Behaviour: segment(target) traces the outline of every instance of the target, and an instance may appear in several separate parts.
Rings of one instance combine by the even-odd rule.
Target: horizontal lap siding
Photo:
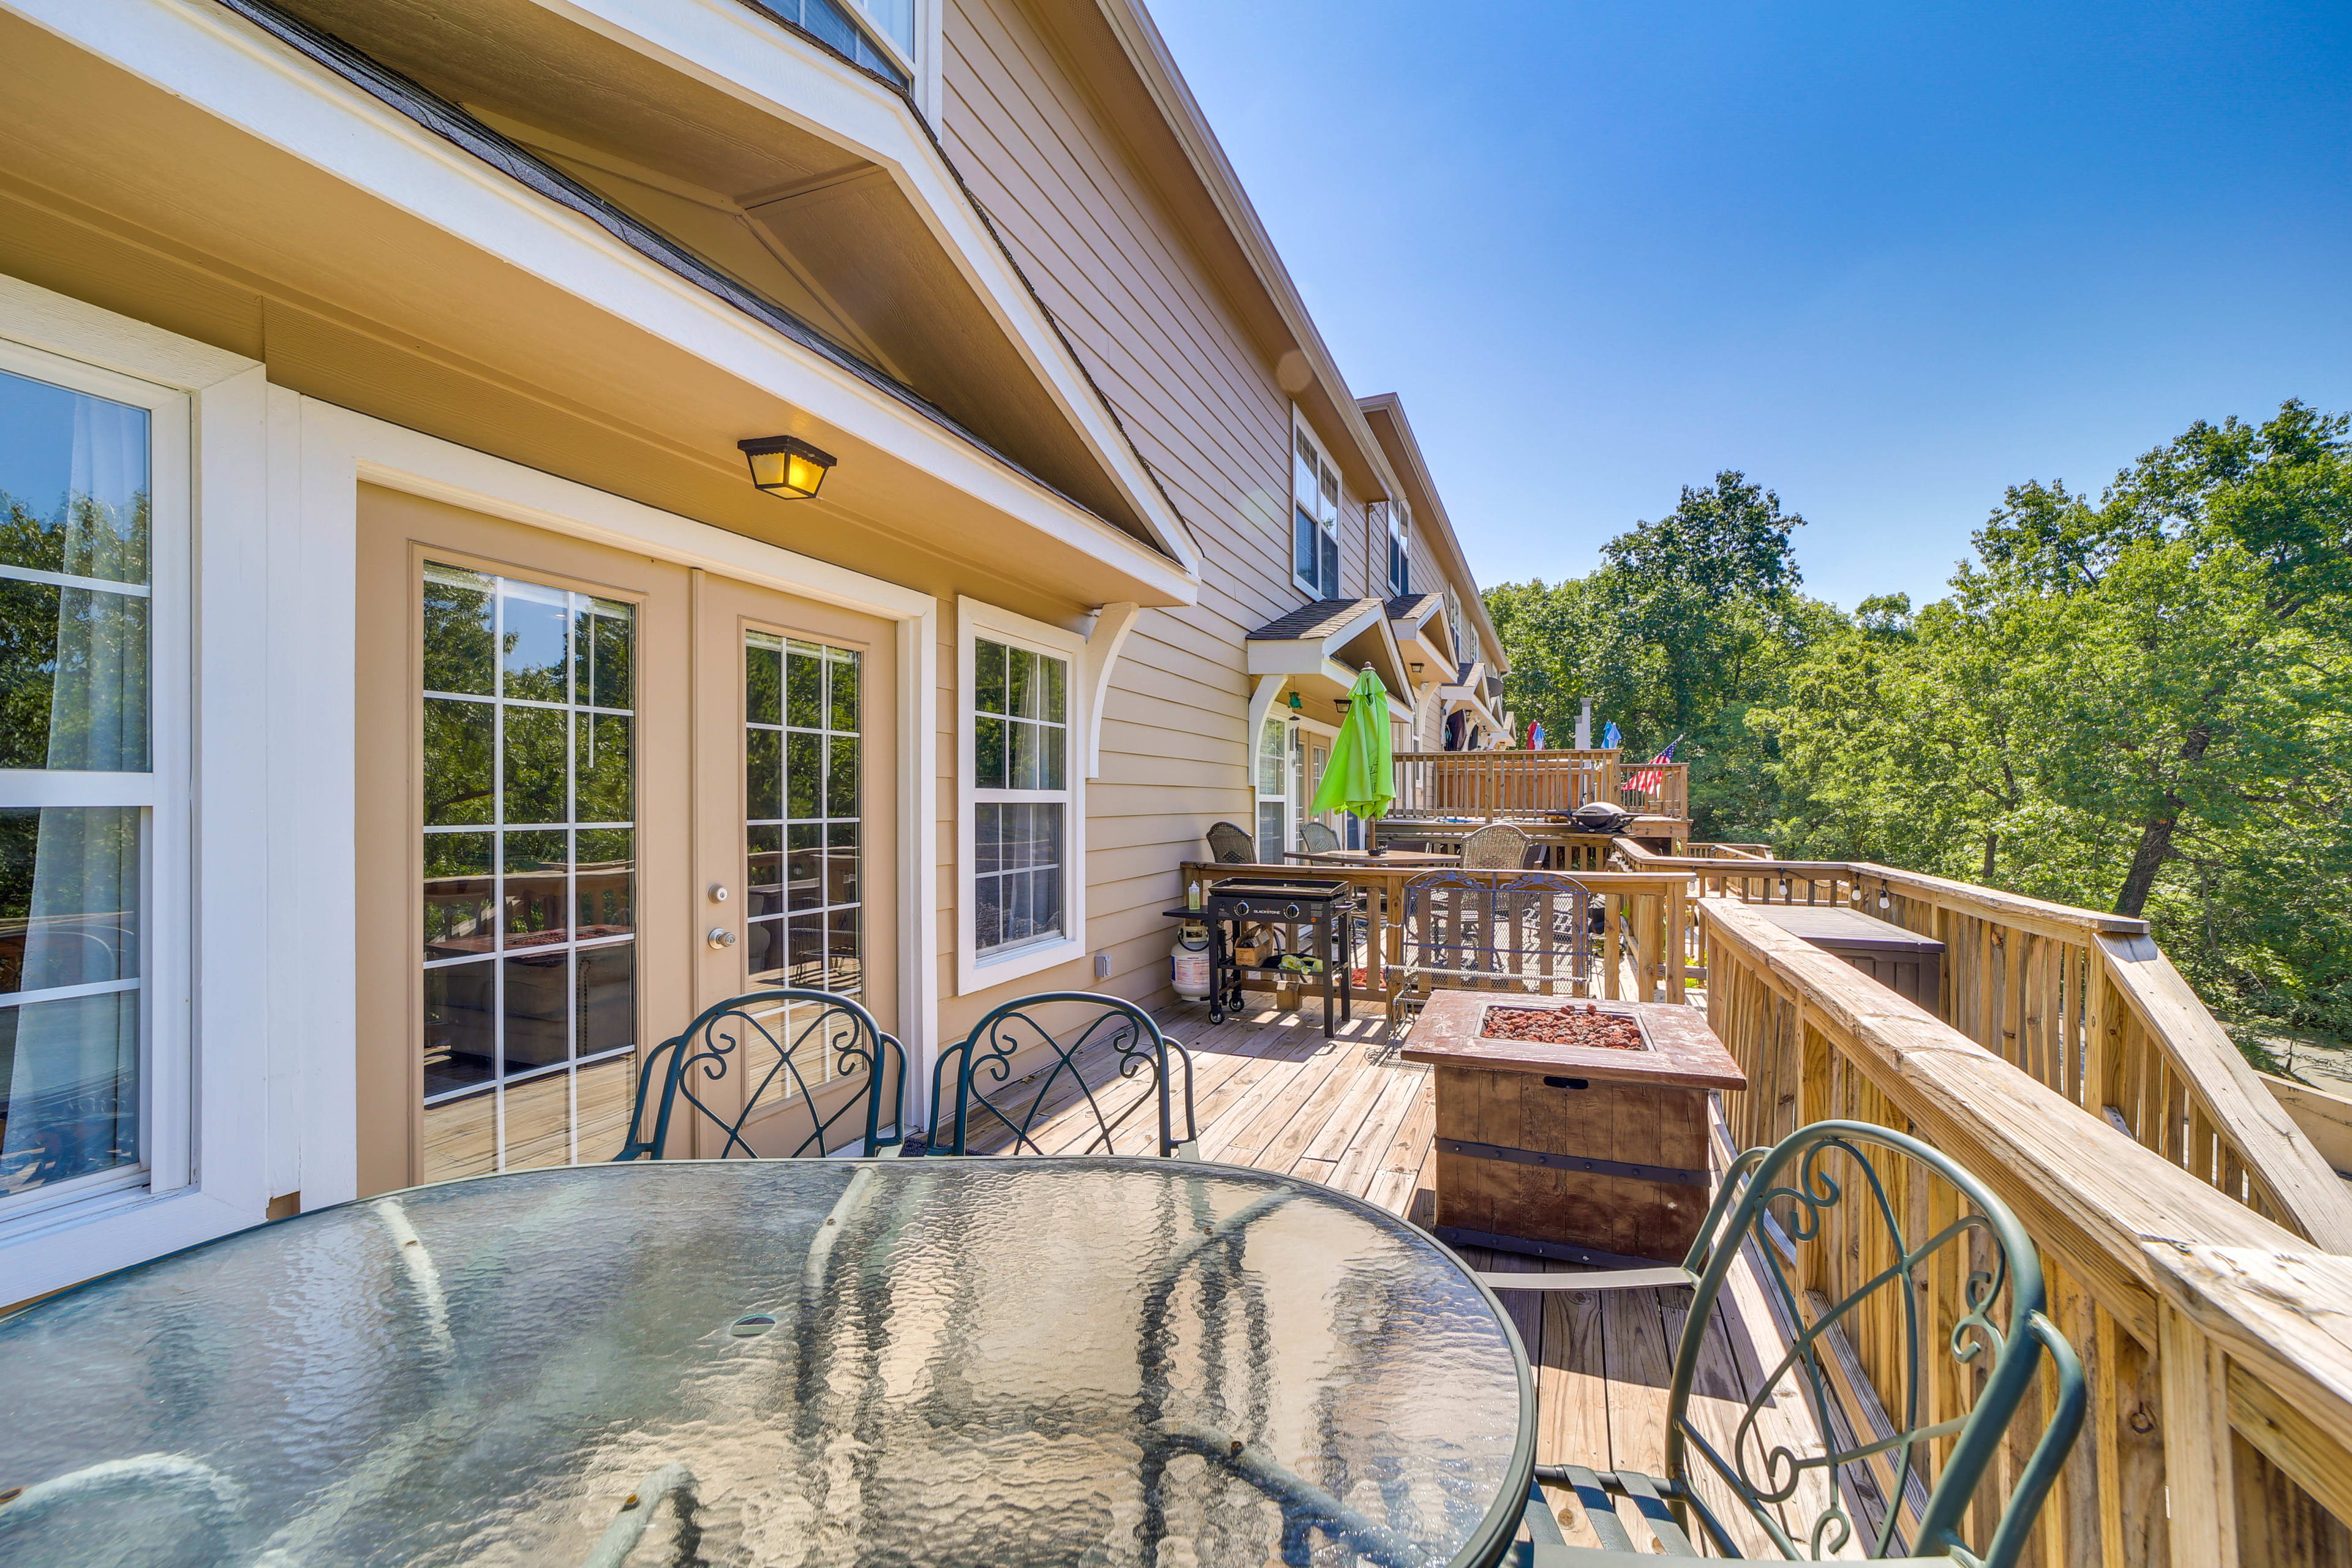
[[[1113,954],[1113,978],[1097,983],[1087,962],[1016,981],[1008,993],[1069,984],[1151,998],[1166,991],[1171,928],[1159,912],[1180,896],[1174,866],[1202,852],[1205,827],[1222,818],[1250,824],[1244,634],[1300,603],[1288,574],[1289,402],[1181,234],[1014,0],[960,0],[948,7],[942,137],[954,162],[1171,500],[1202,557],[1204,583],[1198,605],[1144,611],[1129,637],[1106,701],[1098,777],[1088,782],[1088,949]],[[942,1031],[968,1024],[993,996],[955,997],[953,876],[942,878]],[[1369,590],[1365,508],[1351,497],[1342,509],[1341,563],[1344,592]],[[942,652],[942,762],[955,755],[952,632]],[[955,838],[952,773],[941,801],[942,861]]]

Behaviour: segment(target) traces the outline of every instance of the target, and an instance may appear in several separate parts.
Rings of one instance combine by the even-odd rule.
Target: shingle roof
[[[1465,686],[1469,682],[1475,661],[1460,663],[1454,684]]]
[[[1403,595],[1389,599],[1386,605],[1387,618],[1392,621],[1420,621],[1437,611],[1441,605],[1440,595],[1433,594]]]
[[[1366,605],[1379,603],[1368,598],[1318,600],[1307,604],[1246,634],[1246,640],[1302,640],[1332,635],[1359,616]]]

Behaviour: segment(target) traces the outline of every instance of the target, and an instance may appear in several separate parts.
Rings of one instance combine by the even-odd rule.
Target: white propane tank
[[[1204,1000],[1210,993],[1210,941],[1206,926],[1188,922],[1180,926],[1178,938],[1171,951],[1171,984],[1176,995],[1190,1000]]]

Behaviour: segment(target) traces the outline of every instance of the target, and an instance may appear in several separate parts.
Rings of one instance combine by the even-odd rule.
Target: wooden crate
[[[1454,1244],[1484,1247],[1603,1267],[1681,1261],[1697,1235],[1711,1198],[1707,1098],[1715,1090],[1743,1089],[1747,1080],[1696,1011],[1685,1005],[1606,1002],[1484,991],[1444,990],[1434,993],[1414,1026],[1404,1058],[1433,1065],[1436,1121],[1436,1236]],[[1481,1037],[1488,1007],[1588,1008],[1637,1019],[1648,1048],[1633,1051]]]

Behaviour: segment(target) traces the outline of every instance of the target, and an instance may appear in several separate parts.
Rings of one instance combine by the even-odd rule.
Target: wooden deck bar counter
[[[1446,990],[1435,992],[1414,1026],[1403,1057],[1434,1066],[1437,1237],[1451,1243],[1525,1253],[1600,1267],[1680,1262],[1696,1236],[1710,1200],[1707,1097],[1712,1090],[1745,1089],[1746,1078],[1694,1008],[1671,1005],[1600,1002],[1492,991]],[[1638,1023],[1643,1048],[1629,1049],[1487,1037],[1487,1014],[1493,1009],[1594,1010]]]

